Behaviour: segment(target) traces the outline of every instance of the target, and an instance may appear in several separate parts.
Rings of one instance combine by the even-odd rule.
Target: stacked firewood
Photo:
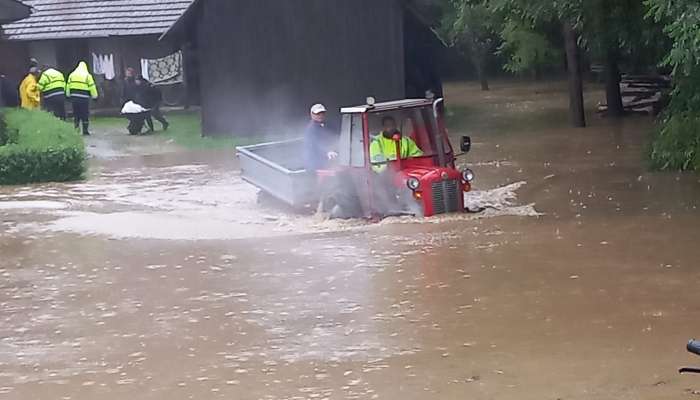
[[[666,98],[671,89],[671,77],[663,75],[624,75],[620,85],[623,104],[625,112],[649,115],[658,115],[662,109]],[[608,107],[604,103],[598,105],[598,111],[603,114],[607,113]]]

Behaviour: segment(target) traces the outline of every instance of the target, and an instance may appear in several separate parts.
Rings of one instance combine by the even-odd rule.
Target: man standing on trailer
[[[323,104],[316,104],[311,107],[310,114],[311,120],[305,131],[304,138],[304,166],[307,172],[314,173],[318,170],[327,168],[331,161],[337,158],[338,154],[336,150],[338,138],[337,134],[327,127],[326,117],[327,109]]]

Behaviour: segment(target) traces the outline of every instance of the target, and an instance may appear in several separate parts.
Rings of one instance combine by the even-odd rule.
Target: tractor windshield
[[[409,144],[412,148],[409,154],[408,158],[431,157],[436,157],[439,148],[437,140],[439,135],[434,131],[436,126],[435,120],[432,109],[428,107],[415,108],[387,111],[389,112],[371,113],[369,116],[369,128],[371,139],[379,138],[387,125],[393,125],[399,131],[404,138],[410,139],[411,142],[403,142]],[[443,146],[448,153],[450,150],[450,145]],[[414,148],[414,143],[419,151]]]

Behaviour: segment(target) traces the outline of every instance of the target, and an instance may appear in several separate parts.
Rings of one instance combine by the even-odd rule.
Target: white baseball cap
[[[311,113],[314,114],[318,114],[322,113],[327,112],[327,111],[326,107],[322,104],[316,104],[311,107]]]

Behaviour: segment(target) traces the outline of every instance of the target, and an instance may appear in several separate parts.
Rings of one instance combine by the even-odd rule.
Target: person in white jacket
[[[128,130],[130,135],[139,135],[142,131],[145,124],[146,119],[150,114],[149,110],[138,104],[133,101],[129,101],[124,104],[121,112],[129,121]]]

